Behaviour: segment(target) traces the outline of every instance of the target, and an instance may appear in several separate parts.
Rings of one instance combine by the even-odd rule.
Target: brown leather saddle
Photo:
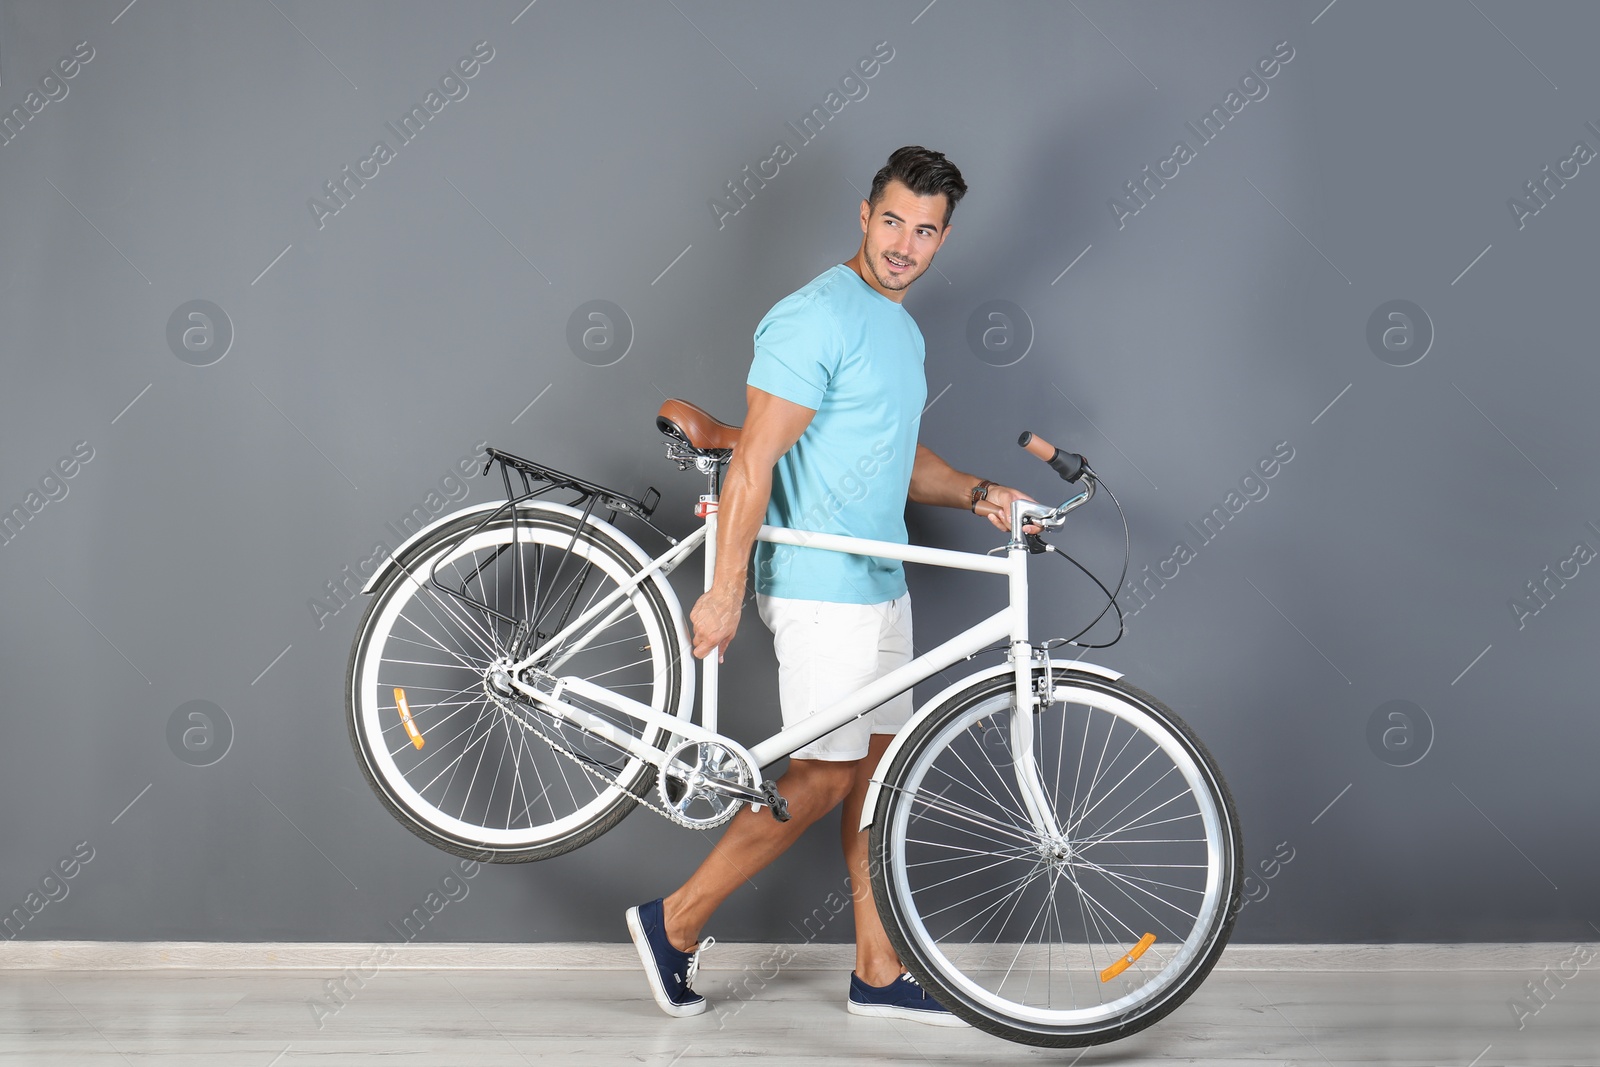
[[[666,436],[700,452],[729,452],[737,446],[742,427],[721,422],[699,407],[682,399],[668,399],[662,405],[656,418],[656,426]]]

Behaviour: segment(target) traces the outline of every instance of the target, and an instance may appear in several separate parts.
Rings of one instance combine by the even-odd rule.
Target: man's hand
[[[978,477],[956,470],[925,446],[918,444],[912,475],[909,497],[914,502],[973,510],[1003,532],[1010,532],[1010,504],[1016,500],[1034,501],[1032,497],[1017,489],[992,483],[988,486],[986,498],[977,502],[975,509],[971,503],[972,488],[981,482]],[[1023,533],[1037,533],[1039,528],[1029,523]]]
[[[718,663],[723,661],[726,649],[735,636],[742,610],[742,599],[737,596],[728,596],[714,587],[699,598],[691,612],[691,621],[694,633],[693,656],[704,659],[714,650],[718,653]]]
[[[1014,500],[1035,501],[1032,497],[1022,491],[1009,487],[996,484],[988,488],[986,498],[978,502],[974,510],[976,514],[989,520],[995,527],[1003,532],[1010,532],[1010,521],[1011,505]],[[1024,527],[1024,533],[1038,533],[1038,527],[1030,524]]]

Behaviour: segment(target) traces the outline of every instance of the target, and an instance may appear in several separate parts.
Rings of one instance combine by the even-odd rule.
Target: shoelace
[[[702,954],[716,944],[715,937],[706,937],[699,944],[695,953],[690,956],[683,982],[685,988],[692,987],[692,983],[697,973]]]

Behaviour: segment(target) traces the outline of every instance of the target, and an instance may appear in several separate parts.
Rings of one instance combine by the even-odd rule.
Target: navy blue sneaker
[[[680,951],[671,944],[664,929],[663,899],[657,899],[649,903],[629,908],[626,913],[628,927],[644,968],[654,998],[663,1011],[674,1017],[691,1017],[707,1011],[708,1002],[691,987],[702,953],[715,944],[714,938],[704,938],[693,954]]]
[[[909,973],[904,973],[887,986],[880,987],[868,985],[852,971],[847,1010],[853,1014],[874,1017],[906,1020],[941,1026],[962,1027],[970,1025],[951,1013],[926,992]]]

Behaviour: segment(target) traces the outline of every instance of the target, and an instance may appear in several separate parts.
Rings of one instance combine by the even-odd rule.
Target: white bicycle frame
[[[648,564],[508,669],[509,683],[538,705],[666,772],[669,754],[562,697],[569,692],[665,731],[667,738],[724,745],[757,772],[959,661],[997,643],[1006,642],[1014,677],[1016,708],[1030,710],[1039,699],[1031,682],[1035,659],[1028,635],[1028,546],[1015,531],[1002,557],[762,525],[757,538],[761,541],[1004,576],[1008,583],[1008,606],[847,697],[747,749],[718,731],[718,659],[713,654],[701,660],[701,723],[681,719],[580,678],[553,673],[628,608],[623,599],[656,574],[668,575],[699,547],[705,547],[704,588],[709,590],[715,570],[717,517],[715,497],[707,498],[703,525]],[[1021,795],[1036,829],[1048,841],[1062,835],[1038,776],[1032,747],[1033,715],[1020,713],[1011,715],[1011,738]],[[1048,519],[1051,526],[1092,496],[1093,483],[1056,509],[1019,499],[1011,504],[1011,529],[1019,532],[1029,520]],[[535,667],[556,648],[562,653],[550,663]],[[583,630],[597,620],[598,624],[586,635]]]

